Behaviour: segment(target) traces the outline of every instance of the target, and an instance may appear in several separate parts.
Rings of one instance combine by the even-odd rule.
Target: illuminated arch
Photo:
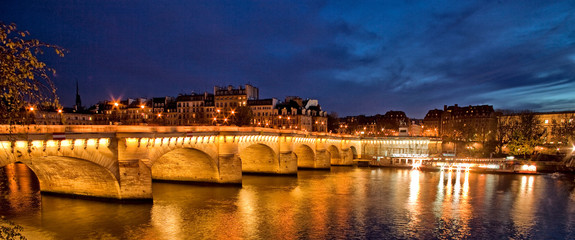
[[[352,159],[357,159],[358,157],[358,155],[356,147],[352,146],[350,146],[350,150],[352,155]]]
[[[49,156],[45,157],[37,157],[27,160],[21,161],[32,170],[37,177],[40,184],[40,191],[47,192],[95,197],[120,199],[120,187],[115,175],[106,168],[90,161],[83,159],[59,156]]]
[[[297,164],[298,168],[313,168],[315,165],[315,154],[311,147],[308,146],[304,144],[302,144],[295,148],[294,153],[296,155],[297,159]]]
[[[215,160],[208,154],[200,150],[193,148],[178,148],[164,154],[153,162],[151,167],[152,179],[157,180],[183,181],[206,182],[218,182],[219,178],[218,166]]]
[[[273,149],[266,145],[260,143],[256,143],[242,149],[239,154],[242,164],[242,172],[251,173],[277,173],[279,165],[278,158]]]
[[[338,148],[336,146],[332,145],[330,145],[327,149],[330,155],[330,163],[333,165],[340,165],[342,160],[341,155]]]

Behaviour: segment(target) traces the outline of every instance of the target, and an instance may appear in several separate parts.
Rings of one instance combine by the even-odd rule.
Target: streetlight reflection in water
[[[459,171],[430,172],[402,169],[332,167],[331,171],[300,171],[297,176],[244,176],[242,187],[202,186],[161,183],[153,183],[154,202],[147,204],[130,204],[106,203],[37,194],[38,190],[26,190],[28,181],[32,176],[23,164],[2,169],[9,179],[0,180],[0,196],[8,201],[0,201],[0,214],[23,226],[29,239],[102,239],[106,238],[129,239],[359,239],[457,239],[466,238],[489,239],[575,239],[575,200],[571,197],[575,191],[575,183],[572,176],[557,180],[545,175],[482,174]]]

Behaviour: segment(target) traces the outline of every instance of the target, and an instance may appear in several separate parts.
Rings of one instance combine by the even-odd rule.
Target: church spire
[[[74,108],[76,112],[77,112],[81,111],[83,107],[82,106],[81,98],[79,94],[79,88],[78,81],[76,78],[76,99]]]

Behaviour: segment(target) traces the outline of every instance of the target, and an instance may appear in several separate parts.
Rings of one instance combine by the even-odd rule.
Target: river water
[[[40,195],[37,181],[26,165],[16,164],[3,168],[0,181],[0,214],[24,227],[24,235],[31,239],[467,239],[575,239],[575,184],[573,175],[525,175],[442,172],[425,172],[404,169],[332,167],[330,171],[299,171],[297,176],[243,176],[243,186],[203,186],[167,183],[153,183],[153,203],[117,203],[78,199],[49,195]]]

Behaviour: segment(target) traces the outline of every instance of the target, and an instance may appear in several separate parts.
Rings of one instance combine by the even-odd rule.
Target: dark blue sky
[[[490,104],[499,109],[529,109],[537,111],[575,110],[575,1],[483,1],[266,1],[215,1],[131,1],[5,0],[0,3],[0,21],[16,23],[21,30],[28,30],[34,38],[69,49],[65,59],[46,54],[44,59],[59,72],[55,79],[63,103],[68,107],[74,104],[75,79],[80,82],[80,93],[86,106],[110,97],[175,96],[179,93],[212,91],[214,85],[237,85],[249,83],[260,88],[260,97],[276,97],[281,99],[289,95],[318,99],[324,110],[338,112],[339,116],[384,113],[390,110],[403,110],[411,117],[422,118],[428,110],[454,104],[467,105]]]

